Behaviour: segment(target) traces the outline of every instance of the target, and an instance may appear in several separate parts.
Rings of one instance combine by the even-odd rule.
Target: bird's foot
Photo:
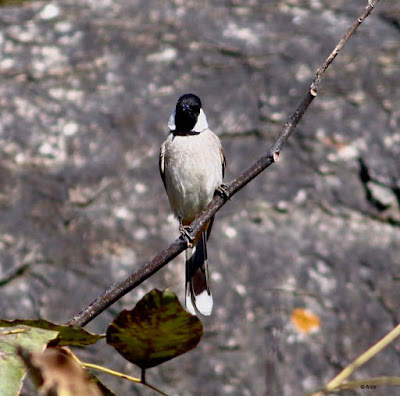
[[[194,239],[191,234],[193,230],[191,226],[187,225],[182,225],[184,224],[180,223],[179,230],[181,234],[182,238],[186,239],[188,247],[190,248],[193,247],[193,243]]]
[[[227,190],[227,185],[223,183],[218,187],[217,187],[216,191],[220,196],[226,200],[230,200],[230,198],[229,194]]]

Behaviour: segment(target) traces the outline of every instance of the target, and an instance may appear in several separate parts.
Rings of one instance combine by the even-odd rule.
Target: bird
[[[173,213],[179,221],[179,229],[182,234],[188,236],[189,227],[192,222],[205,208],[212,200],[216,191],[224,192],[223,178],[225,173],[226,163],[225,154],[220,140],[216,134],[209,129],[207,119],[202,107],[201,99],[196,94],[188,93],[179,97],[175,109],[172,113],[168,122],[169,134],[160,149],[159,162],[160,173]],[[210,279],[208,267],[207,248],[206,244],[210,234],[214,219],[214,216],[205,226],[194,240],[188,242],[188,247],[185,251],[186,274],[185,289],[185,304],[188,311],[195,316],[198,312],[205,316],[211,315],[213,304],[213,299],[210,287]]]

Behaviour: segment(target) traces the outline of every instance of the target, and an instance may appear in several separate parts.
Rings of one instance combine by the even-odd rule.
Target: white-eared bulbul
[[[208,123],[199,98],[193,94],[185,94],[178,99],[176,106],[168,122],[170,133],[160,149],[159,166],[161,175],[171,207],[180,224],[180,229],[182,233],[211,201],[216,190],[221,186],[225,168],[225,156],[220,140],[208,127]],[[187,309],[194,315],[197,311],[203,315],[210,315],[213,307],[213,300],[210,288],[206,243],[211,231],[213,218],[185,252],[186,257],[186,282],[185,301]]]

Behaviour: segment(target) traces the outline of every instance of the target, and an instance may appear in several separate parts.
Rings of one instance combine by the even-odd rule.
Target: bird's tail
[[[211,314],[213,305],[213,300],[210,288],[210,283],[208,267],[207,252],[206,244],[208,237],[207,231],[205,229],[192,248],[188,248],[185,252],[186,266],[185,304],[190,313],[196,316],[196,310],[204,316],[208,316]]]

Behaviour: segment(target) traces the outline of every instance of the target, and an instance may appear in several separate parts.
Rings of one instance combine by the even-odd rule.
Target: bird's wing
[[[160,148],[159,161],[159,169],[162,180],[165,188],[166,188],[165,173],[165,143],[163,143]]]
[[[224,150],[221,144],[220,152],[222,165],[222,177],[226,176],[225,175],[226,163],[226,158]]]

